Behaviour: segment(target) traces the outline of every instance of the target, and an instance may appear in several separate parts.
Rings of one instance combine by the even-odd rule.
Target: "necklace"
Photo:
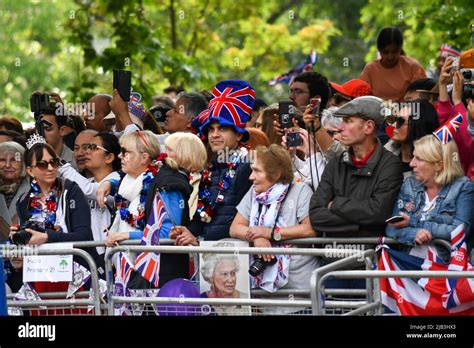
[[[146,228],[145,213],[145,209],[146,197],[153,180],[167,155],[163,153],[154,161],[149,165],[143,175],[142,186],[139,197],[139,203],[137,209],[138,214],[136,215],[132,214],[129,209],[129,201],[119,194],[115,195],[115,206],[117,210],[119,210],[121,220],[124,221],[134,228],[136,228],[142,231]]]
[[[241,163],[247,157],[249,148],[242,144],[237,150],[233,152],[227,163],[226,161],[227,170],[220,181],[216,184],[217,193],[214,199],[212,199],[213,191],[211,187],[212,183],[212,164],[209,165],[208,169],[203,171],[201,182],[201,187],[198,195],[199,197],[197,206],[197,210],[203,222],[210,223],[215,215],[217,205],[221,204],[225,199],[224,194],[230,186],[230,183],[234,177],[236,172],[235,170],[239,163]]]
[[[44,216],[42,224],[45,229],[54,229],[56,219],[57,201],[57,197],[60,197],[60,184],[56,181],[48,194],[44,204],[42,203],[41,198],[41,190],[36,180],[31,180],[31,189],[29,202],[28,207],[28,213],[29,219],[36,221],[41,221]]]

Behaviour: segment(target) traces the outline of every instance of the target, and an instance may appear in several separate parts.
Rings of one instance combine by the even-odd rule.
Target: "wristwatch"
[[[282,237],[281,238],[280,228],[277,226],[276,225],[272,231],[271,236],[272,241],[276,242],[280,242]]]

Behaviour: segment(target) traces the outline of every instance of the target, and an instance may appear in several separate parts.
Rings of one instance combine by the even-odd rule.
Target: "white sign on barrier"
[[[24,257],[23,268],[23,282],[46,281],[54,282],[63,281],[71,281],[73,274],[73,255],[46,255],[44,256],[28,256]],[[42,245],[37,250],[46,249],[73,249],[73,243],[51,243]]]

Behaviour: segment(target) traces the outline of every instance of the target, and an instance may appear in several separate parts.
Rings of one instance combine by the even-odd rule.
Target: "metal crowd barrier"
[[[233,254],[235,253],[252,255],[257,254],[269,254],[276,255],[280,254],[295,255],[307,255],[317,257],[327,257],[330,253],[337,254],[341,249],[333,249],[325,248],[321,249],[309,248],[260,248],[248,247],[244,248],[240,247],[218,247],[172,246],[121,246],[107,249],[105,256],[106,277],[107,281],[108,314],[113,316],[115,304],[164,304],[177,303],[187,305],[198,305],[205,306],[214,305],[237,306],[274,307],[287,307],[304,309],[311,307],[313,301],[309,300],[285,299],[286,300],[271,299],[225,299],[203,298],[154,298],[114,296],[113,291],[112,259],[115,254],[121,252],[140,252],[171,253],[175,254],[180,253],[199,253]],[[277,296],[283,296],[283,294],[300,295],[307,294],[309,290],[301,289],[297,293],[290,289],[282,289],[274,295]],[[344,252],[351,254],[360,255],[360,251],[356,250],[348,249]],[[264,294],[260,291],[251,295]]]
[[[345,279],[369,279],[392,278],[463,278],[474,278],[474,272],[464,271],[380,271],[376,270],[366,271],[349,270],[343,271],[334,271],[328,272],[320,277],[315,274],[317,270],[314,271],[312,278],[312,287],[315,281],[315,289],[312,289],[312,294],[315,293],[321,292],[322,283],[331,277]],[[381,315],[381,304],[380,295],[379,298],[372,302],[359,307],[359,308],[344,314],[347,315],[360,315],[372,310],[377,310]],[[313,304],[313,311],[322,313],[320,308],[319,310],[317,300]],[[378,289],[379,295],[380,293],[380,289]]]
[[[176,303],[176,298],[159,298],[121,297],[113,296],[112,257],[115,253],[124,252],[148,251],[163,253],[180,253],[191,254],[208,253],[231,254],[238,252],[244,254],[274,254],[307,255],[319,257],[342,254],[347,256],[329,256],[338,260],[315,270],[312,275],[310,289],[281,289],[275,293],[269,293],[263,290],[251,290],[252,297],[260,297],[249,299],[180,299],[180,303],[208,305],[242,305],[254,308],[277,306],[306,308],[311,306],[313,315],[319,315],[324,314],[324,309],[333,309],[339,313],[351,314],[364,313],[372,309],[378,314],[382,313],[380,307],[377,303],[381,301],[377,277],[367,278],[366,289],[321,289],[321,278],[327,279],[326,275],[337,273],[333,271],[360,261],[362,255],[367,269],[372,268],[375,253],[372,249],[364,251],[351,248],[347,249],[338,247],[349,244],[355,245],[380,244],[380,238],[302,238],[284,241],[296,245],[325,245],[325,248],[222,248],[182,247],[174,246],[174,239],[161,239],[159,246],[148,247],[139,245],[140,240],[130,240],[121,242],[119,247],[108,248],[105,255],[108,298],[106,311],[109,315],[113,315],[114,303],[144,303],[153,304]],[[94,261],[88,253],[77,248],[104,247],[105,243],[101,241],[82,241],[73,243],[73,249],[49,249],[37,250],[39,255],[59,255],[70,254],[85,258],[90,270],[93,289],[99,289],[97,268]],[[99,291],[95,291],[93,300],[78,298],[89,293],[79,294],[75,298],[68,300],[48,300],[45,293],[40,294],[46,298],[39,301],[8,301],[8,305],[23,308],[34,306],[71,306],[86,305],[93,306],[95,315],[101,314],[101,305]],[[322,295],[333,296],[354,296],[357,301],[323,300]],[[442,240],[435,240],[436,243],[445,247],[450,250],[450,244]],[[284,296],[295,296],[305,298],[287,300],[275,299]],[[399,244],[396,240],[384,238],[383,244]],[[327,248],[331,244],[337,244],[338,248]]]
[[[21,301],[11,300],[7,301],[9,307],[27,308],[38,307],[38,310],[45,310],[39,307],[66,307],[69,309],[75,306],[93,306],[95,315],[100,315],[100,297],[97,267],[92,257],[86,251],[79,249],[35,249],[33,252],[31,247],[20,247],[13,249],[7,248],[2,251],[3,257],[16,257],[19,255],[69,255],[78,256],[84,259],[88,265],[91,276],[91,285],[95,290],[93,299],[59,299],[49,300],[27,301]]]

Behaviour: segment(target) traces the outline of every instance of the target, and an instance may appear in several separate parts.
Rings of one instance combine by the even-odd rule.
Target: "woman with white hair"
[[[202,298],[249,298],[249,295],[236,289],[237,281],[237,275],[240,269],[240,263],[238,257],[233,254],[204,254],[202,257],[202,264],[200,269],[203,279],[211,285],[210,290],[201,294]],[[250,308],[247,306],[243,307],[234,305],[216,306],[211,306],[217,315],[250,315]],[[224,242],[219,242],[212,247],[234,247],[234,243]]]
[[[414,156],[410,163],[414,175],[406,178],[400,190],[392,215],[399,215],[403,217],[402,221],[389,224],[386,231],[387,236],[396,239],[410,248],[416,245],[427,245],[434,239],[440,239],[451,241],[451,232],[456,229],[459,225],[464,224],[464,231],[467,237],[474,226],[474,184],[465,176],[460,163],[456,143],[451,141],[443,145],[434,135],[429,134],[414,142]],[[449,256],[444,249],[440,248],[438,252],[440,256],[445,258]]]
[[[24,158],[25,148],[16,142],[9,141],[7,142],[0,143],[0,216],[4,219],[7,224],[11,225],[17,223],[18,219],[16,209],[16,203],[21,195],[30,189],[29,181],[26,174],[26,168],[24,162]]]

